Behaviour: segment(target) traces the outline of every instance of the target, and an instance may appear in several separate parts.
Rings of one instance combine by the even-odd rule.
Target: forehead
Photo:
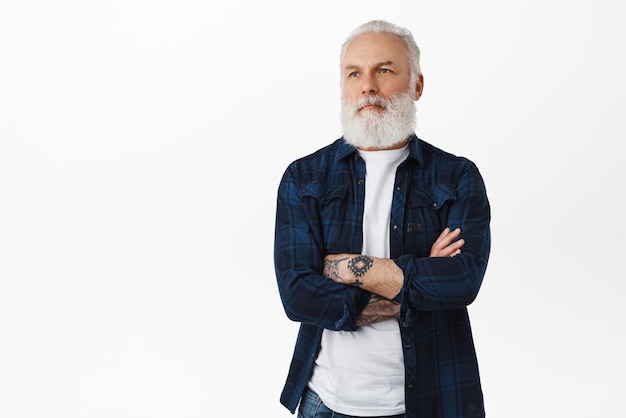
[[[359,66],[382,62],[390,62],[408,65],[408,51],[404,41],[395,35],[388,33],[377,33],[373,32],[358,35],[349,43],[346,49],[341,63],[342,67],[358,65]]]

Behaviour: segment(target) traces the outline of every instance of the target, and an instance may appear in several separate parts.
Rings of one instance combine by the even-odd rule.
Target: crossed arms
[[[400,305],[392,299],[401,291],[404,281],[404,276],[402,271],[393,260],[357,254],[331,254],[324,257],[324,267],[323,276],[335,282],[355,286],[372,293],[369,303],[364,309],[357,319],[357,326],[370,324],[388,319],[397,318],[400,312]],[[429,257],[453,257],[461,253],[461,248],[466,242],[462,239],[458,239],[461,233],[460,229],[451,230],[447,227],[432,245]]]

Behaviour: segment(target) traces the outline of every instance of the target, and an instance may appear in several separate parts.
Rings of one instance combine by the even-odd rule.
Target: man
[[[302,323],[281,401],[293,414],[300,402],[299,417],[401,417],[450,418],[485,417],[476,357],[466,308],[476,297],[486,269],[490,247],[490,209],[482,177],[472,161],[443,152],[415,136],[415,101],[421,97],[424,83],[419,64],[419,50],[409,30],[384,21],[371,21],[355,29],[345,42],[340,56],[343,137],[310,155],[292,162],[285,172],[278,190],[275,238],[275,267],[280,294],[288,318]]]

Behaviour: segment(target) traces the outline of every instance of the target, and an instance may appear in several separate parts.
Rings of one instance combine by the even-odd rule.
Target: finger
[[[460,253],[460,249],[465,243],[465,239],[460,239],[442,248],[437,248],[431,251],[431,256],[445,257],[449,256],[451,257]]]
[[[452,230],[448,227],[446,227],[439,236],[432,246],[429,256],[434,257],[444,257],[451,256],[455,250],[463,246],[466,241],[462,240],[453,241],[458,238],[461,233],[461,229],[459,228]]]
[[[449,228],[447,226],[441,233],[433,244],[433,246],[435,246],[439,248],[442,248],[448,245],[450,241],[449,240],[449,236],[451,232]]]
[[[461,254],[461,250],[460,249],[456,249],[450,256],[451,257],[453,257],[457,255]]]
[[[461,231],[459,228],[452,231],[447,227],[440,235],[438,239],[435,241],[434,245],[438,248],[444,248],[452,243],[460,235]]]
[[[437,241],[441,239],[450,233],[450,229],[451,228],[447,227],[442,231],[437,239]]]
[[[461,245],[455,243],[445,248],[444,250],[440,251],[440,255],[443,256],[452,256],[457,255],[462,250],[460,249]]]
[[[433,244],[432,243],[431,249],[441,249],[448,245],[448,243],[446,243],[446,236],[450,233],[449,228],[445,228],[440,234]]]

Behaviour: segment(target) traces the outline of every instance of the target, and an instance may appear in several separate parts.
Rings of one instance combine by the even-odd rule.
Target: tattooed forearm
[[[336,282],[343,283],[346,281],[342,278],[339,273],[339,263],[342,261],[347,260],[347,258],[343,258],[341,259],[337,259],[325,260],[324,265],[323,275],[327,278],[331,279]]]
[[[323,276],[341,284],[358,287],[371,293],[376,294],[389,299],[393,299],[398,295],[402,288],[404,281],[404,273],[396,263],[391,259],[373,257],[361,254],[351,254],[342,253],[338,254],[327,254],[322,261],[322,272]]]
[[[400,311],[400,305],[396,302],[377,295],[373,294],[368,305],[365,308],[361,314],[357,319],[357,326],[367,325],[386,320],[398,318]]]
[[[351,258],[347,257],[336,259],[329,258],[324,261],[324,268],[323,275],[326,277],[331,279],[336,282],[359,287],[363,287],[363,282],[359,278],[363,276],[373,265],[374,260],[371,257],[362,255],[358,255]],[[343,276],[339,263],[348,260],[347,265],[348,272],[343,267]],[[354,275],[354,279],[350,278]]]
[[[348,268],[357,278],[361,277],[371,268],[373,264],[373,260],[370,256],[360,255],[352,258],[348,263]]]

